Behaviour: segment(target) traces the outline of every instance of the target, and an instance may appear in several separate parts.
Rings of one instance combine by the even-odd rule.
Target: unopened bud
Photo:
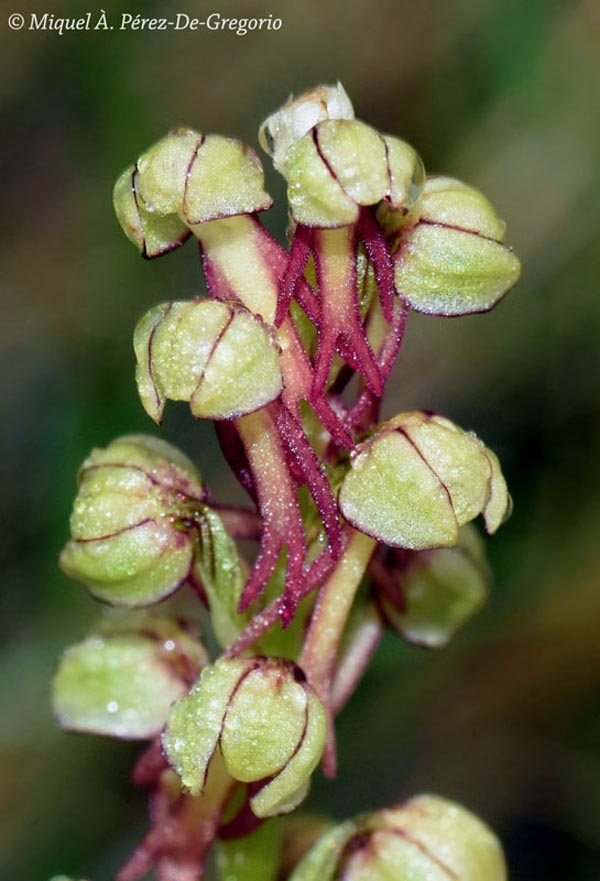
[[[315,87],[296,98],[292,97],[279,109],[268,117],[262,124],[259,131],[259,141],[264,151],[272,157],[274,166],[280,173],[284,174],[289,149],[318,123],[331,119],[354,119],[354,111],[350,100],[341,83],[335,86],[325,85]]]
[[[231,216],[254,213],[270,207],[271,199],[264,190],[264,175],[260,161],[252,149],[238,139],[215,135],[205,135],[190,129],[177,129],[156,143],[140,157],[137,163],[137,191],[146,211],[162,216],[177,215],[186,226]]]
[[[460,881],[506,881],[507,876],[505,860],[498,839],[486,825],[461,806],[436,796],[426,795],[411,800],[396,808],[365,815],[335,828],[321,838],[292,874],[290,881],[331,881],[340,877],[347,881],[390,881],[394,879],[409,879],[413,881],[446,881],[450,878]]]
[[[422,162],[412,147],[395,137],[380,134],[377,130],[357,120],[329,120],[319,124],[289,149],[285,173],[288,184],[288,197],[292,214],[296,222],[310,226],[329,228],[354,224],[358,219],[361,206],[371,206],[385,200],[397,211],[407,211],[419,196],[424,180],[424,172]]]
[[[379,220],[394,244],[395,282],[399,294],[412,309],[429,314],[453,316],[490,310],[516,282],[520,273],[520,262],[511,250],[503,244],[505,225],[497,216],[489,201],[476,189],[451,178],[433,177],[427,179],[419,200],[407,217],[384,207],[379,210]]]
[[[84,582],[97,598],[112,604],[131,606],[147,605],[166,597],[189,577],[193,560],[194,519],[203,502],[204,492],[200,477],[193,465],[179,450],[159,439],[140,435],[131,435],[116,440],[103,449],[95,449],[83,464],[78,475],[79,489],[71,518],[71,539],[61,554],[61,566],[67,574]]]
[[[357,529],[389,545],[414,550],[456,545],[461,526],[483,513],[488,533],[494,533],[510,511],[510,498],[496,458],[473,433],[466,433],[449,420],[437,415],[416,411],[399,415],[380,426],[374,436],[356,449],[340,491],[339,502],[342,513]]]
[[[174,302],[154,307],[138,323],[134,336],[134,347],[137,359],[136,379],[141,400],[147,412],[156,422],[160,422],[167,399],[189,401],[192,414],[198,418],[227,419],[249,413],[266,405],[280,395],[283,385],[277,346],[270,330],[261,319],[238,304],[213,300]]]
[[[437,548],[425,551],[407,551],[399,549],[388,549],[389,558],[386,557],[387,589],[378,591],[377,602],[388,624],[408,641],[432,649],[438,649],[446,646],[456,631],[480,610],[486,599],[489,580],[489,569],[485,556],[484,545],[474,527],[467,523],[460,531],[458,544],[450,548]]]
[[[203,791],[213,753],[219,749],[231,777],[245,783],[265,782],[250,800],[252,811],[261,818],[292,810],[306,795],[311,774],[320,760],[326,737],[326,718],[324,708],[306,682],[302,673],[291,661],[264,658],[234,659],[221,658],[213,666],[205,668],[190,694],[172,708],[163,737],[163,746],[172,765],[181,777],[184,786],[194,795]]]
[[[148,613],[130,612],[107,616],[90,636],[65,652],[53,682],[53,709],[64,729],[130,739],[145,739],[157,736],[163,727],[172,704],[184,696],[193,680],[206,661],[206,655],[201,644],[191,631],[174,619]]]

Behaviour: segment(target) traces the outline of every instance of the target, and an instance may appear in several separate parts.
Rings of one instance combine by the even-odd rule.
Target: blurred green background
[[[82,635],[97,609],[83,588],[60,575],[55,560],[65,538],[77,467],[90,448],[124,432],[151,429],[134,391],[131,333],[139,314],[156,301],[192,295],[202,284],[193,246],[151,264],[138,259],[113,219],[110,197],[114,177],[148,144],[177,123],[241,136],[256,146],[257,123],[292,92],[341,79],[360,117],[415,144],[429,170],[457,175],[482,188],[508,223],[509,239],[524,262],[523,280],[493,314],[452,321],[414,317],[390,387],[386,413],[413,406],[437,409],[479,434],[500,454],[515,501],[514,517],[488,544],[497,582],[487,609],[441,655],[424,652],[386,636],[367,678],[339,721],[340,775],[335,785],[316,780],[309,805],[341,817],[429,790],[460,800],[493,824],[504,840],[513,881],[596,881],[600,876],[600,511],[599,416],[600,6],[596,0],[422,0],[338,0],[139,3],[102,2],[116,22],[121,12],[282,16],[282,30],[239,37],[229,33],[10,32],[1,15],[2,234],[0,238],[2,305],[2,527],[3,572],[0,679],[0,875],[8,881],[33,881],[63,871],[101,881],[108,880],[145,826],[145,800],[127,781],[136,746],[61,734],[50,716],[47,687],[61,650]],[[163,432],[190,453],[220,497],[233,493],[209,426],[193,423],[182,407],[170,407]],[[14,0],[8,10],[73,15],[99,9],[81,2],[38,6],[30,0]],[[281,237],[285,216],[280,206],[266,222]],[[282,203],[282,183],[268,170],[268,188]]]

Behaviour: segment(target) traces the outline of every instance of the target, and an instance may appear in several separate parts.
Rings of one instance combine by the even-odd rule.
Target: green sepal
[[[352,821],[337,826],[321,838],[295,869],[288,881],[331,881],[343,877],[344,881],[398,881],[403,878],[412,881],[446,881],[451,878],[461,881],[506,881],[506,867],[500,843],[489,828],[471,813],[459,805],[436,796],[426,795],[413,799],[398,807],[363,815]]]
[[[352,224],[358,219],[358,205],[345,193],[322,160],[312,135],[309,133],[289,149],[286,173],[288,188],[288,199],[294,220],[301,224],[320,227],[331,227]]]
[[[359,828],[354,821],[347,821],[332,828],[321,837],[297,866],[288,881],[334,881],[338,876],[339,863],[343,853],[349,842],[358,833]]]
[[[432,649],[444,648],[456,632],[481,609],[486,600],[489,588],[490,572],[485,556],[484,545],[475,528],[468,524],[460,529],[459,542],[455,547],[435,549],[414,554],[398,577],[405,608],[397,608],[384,594],[379,597],[380,605],[389,624],[408,641]]]
[[[418,225],[404,238],[401,250],[395,260],[395,283],[399,295],[414,311],[443,316],[456,316],[489,311],[518,280],[520,273],[520,265],[517,257],[505,246],[469,232],[437,226]]]
[[[452,178],[431,176],[426,181],[420,197],[408,215],[395,211],[384,205],[379,209],[378,218],[394,249],[395,277],[396,288],[401,298],[414,310],[428,314],[455,316],[489,311],[517,281],[520,274],[520,262],[512,251],[504,245],[505,223],[499,219],[491,204],[478,190]]]
[[[153,258],[169,252],[183,244],[190,237],[190,231],[176,214],[161,215],[147,211],[141,198],[138,193],[136,184],[137,172],[134,165],[123,172],[116,182],[113,193],[113,202],[115,213],[123,231],[129,240],[137,246],[143,257]]]
[[[238,659],[220,658],[215,664],[205,669],[187,697],[177,703],[171,712],[163,736],[163,746],[172,765],[181,777],[184,786],[194,795],[202,791],[212,757],[218,749],[231,776],[242,782],[249,783],[267,779],[265,785],[253,795],[250,804],[255,814],[261,818],[291,810],[306,794],[310,776],[320,759],[326,739],[326,718],[324,709],[292,662],[279,659],[258,658]]]
[[[207,135],[189,168],[183,205],[182,218],[189,227],[212,220],[244,214],[252,214],[268,209],[273,202],[264,189],[264,173],[259,159],[251,148],[237,139],[214,135]]]
[[[232,694],[249,668],[249,661],[240,659],[220,659],[213,665],[207,666],[189,693],[172,708],[162,738],[163,748],[173,768],[177,771],[186,790],[195,796],[203,792],[208,775],[209,765],[218,745],[224,720]]]
[[[64,729],[130,739],[147,739],[157,736],[163,727],[172,704],[187,693],[190,674],[195,675],[206,662],[206,655],[200,642],[178,622],[167,617],[143,612],[125,613],[106,615],[91,635],[65,652],[53,681],[52,698],[54,711]]]
[[[67,574],[84,582],[96,598],[115,605],[144,606],[165,598],[189,577],[194,551],[193,521],[205,495],[201,479],[190,460],[175,448],[161,440],[141,435],[130,435],[116,440],[103,449],[95,449],[84,463],[78,474],[79,489],[71,518],[71,538],[61,554],[60,565]]]
[[[331,119],[321,122],[289,148],[284,173],[288,183],[288,198],[292,215],[297,223],[323,228],[333,228],[356,223],[361,206],[374,206],[383,201],[388,202],[393,209],[404,213],[410,209],[420,194],[425,177],[422,162],[412,147],[399,139],[381,134],[374,128],[354,119]]]
[[[147,212],[162,216],[175,215],[188,227],[212,220],[244,214],[252,214],[270,207],[271,199],[264,189],[264,175],[260,161],[252,149],[238,139],[215,135],[205,135],[190,129],[181,128],[170,133],[152,146],[137,161],[137,190],[140,201]]]
[[[257,317],[240,305],[213,300],[198,300],[186,302],[173,302],[154,307],[142,317],[134,332],[134,348],[137,360],[136,379],[142,404],[148,413],[156,422],[161,422],[166,399],[188,401],[193,415],[198,418],[229,419],[258,410],[279,396],[283,385],[278,350],[270,329]]]
[[[389,545],[414,550],[451,546],[457,544],[460,527],[482,512],[489,532],[495,531],[509,511],[509,497],[497,461],[474,434],[465,432],[449,420],[433,414],[416,411],[402,414],[382,424],[370,439],[356,449],[339,493],[339,502],[342,513],[357,529]]]

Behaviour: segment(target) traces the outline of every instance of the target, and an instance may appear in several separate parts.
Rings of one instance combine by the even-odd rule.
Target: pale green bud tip
[[[381,425],[373,437],[356,449],[340,491],[339,502],[342,514],[358,529],[389,545],[415,550],[454,545],[459,541],[459,527],[483,513],[488,532],[493,533],[509,512],[510,502],[505,482],[495,457],[473,433],[464,432],[449,420],[437,415],[416,411],[400,415]]]
[[[517,281],[520,274],[520,261],[504,243],[505,224],[497,216],[492,206],[479,191],[452,178],[434,177],[427,180],[422,195],[408,217],[384,209],[380,210],[380,221],[394,241],[395,281],[400,296],[412,308],[423,313],[453,316],[489,311]]]
[[[294,219],[299,223],[319,227],[339,227],[357,222],[361,206],[372,206],[386,200],[396,211],[407,212],[421,193],[425,175],[422,162],[412,147],[397,138],[382,135],[378,131],[358,120],[329,120],[319,124],[290,148],[285,173],[288,184],[288,198]]]
[[[71,538],[61,556],[61,565],[66,573],[84,582],[96,597],[112,604],[131,606],[147,605],[166,597],[188,578],[193,560],[194,522],[203,507],[204,492],[201,480],[192,463],[177,449],[161,440],[141,435],[121,437],[103,449],[95,449],[84,463],[78,475],[79,489],[71,518]]]
[[[165,218],[174,217],[187,227],[212,220],[265,210],[271,205],[271,199],[264,190],[264,175],[260,161],[252,149],[238,139],[215,135],[205,135],[190,129],[177,129],[156,143],[137,160],[136,191],[139,203],[147,213]]]
[[[326,739],[326,718],[324,709],[306,682],[301,670],[288,660],[263,658],[241,659],[221,659],[205,669],[188,696],[175,705],[169,717],[163,737],[163,746],[172,765],[181,777],[184,786],[194,795],[202,791],[206,782],[209,764],[216,749],[220,750],[228,771],[234,779],[248,783],[269,779],[251,799],[252,810],[260,818],[290,811],[306,796],[310,777],[320,759]]]
[[[390,569],[392,576],[396,575],[402,601],[396,606],[383,591],[379,597],[379,605],[388,623],[408,641],[432,649],[438,649],[446,646],[455,632],[480,610],[487,596],[489,580],[489,570],[485,556],[484,545],[475,528],[468,524],[460,529],[458,544],[454,547],[411,553],[397,575]]]
[[[175,620],[147,613],[122,613],[116,618],[112,616],[102,622],[97,631],[65,652],[53,682],[52,697],[54,711],[64,729],[130,739],[147,739],[157,736],[163,728],[171,705],[185,695],[189,684],[188,671],[201,669],[207,659],[201,644]]]
[[[412,881],[446,881],[450,878],[460,881],[506,881],[507,871],[501,846],[493,832],[475,816],[457,804],[435,796],[425,795],[414,799],[399,807],[359,817],[354,823],[346,823],[325,835],[295,870],[289,881],[331,881],[342,876],[346,881],[385,881],[408,878]]]
[[[284,174],[289,149],[318,123],[331,119],[354,119],[354,112],[352,104],[341,83],[335,86],[327,85],[318,86],[295,98],[291,96],[283,106],[268,117],[262,124],[259,131],[259,141],[264,151],[272,157],[274,166],[280,173]]]
[[[134,347],[137,359],[136,379],[142,404],[152,418],[159,423],[167,399],[189,401],[193,415],[199,418],[227,419],[245,414],[261,408],[279,396],[283,385],[277,345],[270,330],[261,319],[238,304],[213,300],[168,303],[152,308],[138,323],[134,336]]]
[[[116,216],[127,238],[136,245],[144,257],[152,258],[168,252],[184,243],[190,235],[190,231],[176,214],[170,214],[163,216],[151,213],[145,209],[144,204],[137,191],[137,170],[133,165],[119,177],[114,187],[113,200]]]

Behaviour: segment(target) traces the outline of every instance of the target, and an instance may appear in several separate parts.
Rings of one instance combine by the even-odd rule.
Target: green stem
[[[327,708],[331,707],[331,690],[337,655],[350,610],[359,586],[377,544],[374,539],[358,531],[350,530],[350,536],[342,556],[335,569],[321,589],[316,602],[300,659],[300,664],[317,695]],[[335,747],[333,737],[332,712],[330,708],[330,735],[324,756],[324,770],[331,777],[335,772]]]

